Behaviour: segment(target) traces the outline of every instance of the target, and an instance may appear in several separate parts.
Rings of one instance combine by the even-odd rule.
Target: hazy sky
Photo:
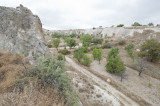
[[[160,0],[0,0],[0,5],[3,6],[12,7],[16,7],[20,4],[24,5],[24,6],[29,8],[33,13],[39,16],[42,22],[44,28],[53,29],[66,29],[89,28],[101,26],[105,27],[109,27],[112,25],[123,24],[126,26],[132,25],[131,24],[136,21],[142,24],[149,24],[147,23],[152,22],[155,24],[160,24]]]

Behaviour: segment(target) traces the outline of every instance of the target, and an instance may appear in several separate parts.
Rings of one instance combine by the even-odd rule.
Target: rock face
[[[28,56],[29,60],[32,60],[35,55],[38,56],[42,56],[49,52],[49,50],[47,46],[45,44],[43,33],[42,26],[41,22],[38,16],[32,14],[32,12],[28,9],[27,8],[20,5],[20,6],[16,8],[0,7],[0,48],[11,52],[20,54],[22,53]],[[31,62],[33,61],[29,61]]]
[[[141,26],[143,27],[116,27],[108,28],[110,27],[106,28],[97,28],[87,29],[83,29],[67,30],[48,30],[44,29],[45,34],[50,34],[50,35],[56,32],[56,33],[60,33],[65,35],[73,33],[78,34],[89,34],[93,36],[99,36],[103,38],[107,37],[107,36],[111,37],[112,36],[120,37],[133,36],[136,34],[134,33],[144,33],[142,32],[150,30],[152,31],[156,33],[156,32],[160,32],[160,27],[145,27]]]

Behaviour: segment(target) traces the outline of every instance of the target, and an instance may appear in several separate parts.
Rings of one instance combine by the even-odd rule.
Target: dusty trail
[[[76,69],[76,71],[78,71],[86,76],[90,79],[91,79],[95,82],[95,86],[94,84],[95,88],[97,88],[102,89],[99,91],[105,93],[105,98],[111,100],[113,105],[116,106],[122,105],[122,104],[126,106],[139,106],[139,104],[134,101],[119,91],[117,90],[109,84],[95,75],[90,72],[84,68],[80,66],[76,63],[70,58],[67,56],[66,55],[66,60],[72,67]],[[98,86],[96,86],[97,85],[98,83]]]

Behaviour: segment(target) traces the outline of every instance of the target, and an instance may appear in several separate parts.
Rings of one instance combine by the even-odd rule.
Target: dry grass
[[[23,60],[23,57],[18,55],[14,55],[8,52],[2,51],[1,49],[0,54],[0,90],[1,88],[0,92],[4,92],[2,91],[9,89],[7,88],[11,88],[14,84],[14,81],[18,74],[25,71],[25,69],[23,65],[21,64]]]
[[[16,89],[14,89],[13,92],[8,93],[0,94],[0,105],[3,106],[64,106],[63,103],[64,102],[59,101],[57,94],[55,93],[50,89],[41,89],[37,88],[37,85],[33,83],[30,83],[24,90],[24,91],[20,93],[16,91],[18,90]]]
[[[0,106],[64,106],[63,102],[62,101],[64,100],[59,99],[60,97],[52,90],[54,89],[46,88],[45,89],[40,87],[35,83],[33,83],[33,81],[28,80],[28,82],[30,84],[23,85],[24,82],[19,79],[20,75],[21,74],[25,74],[26,70],[22,63],[23,62],[27,67],[31,67],[31,65],[25,59],[23,56],[21,56],[0,50]],[[23,87],[21,90],[21,86]],[[19,81],[20,80],[20,82],[16,82]]]

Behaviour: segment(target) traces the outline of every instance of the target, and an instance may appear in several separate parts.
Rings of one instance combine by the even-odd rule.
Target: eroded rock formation
[[[33,14],[29,9],[20,5],[19,7],[15,8],[1,7],[0,5],[0,48],[9,51],[13,53],[24,54],[27,56],[28,56],[29,60],[33,60],[34,56],[42,56],[49,52],[48,48],[45,43],[43,34],[42,25],[40,20],[38,16],[34,15]]]

